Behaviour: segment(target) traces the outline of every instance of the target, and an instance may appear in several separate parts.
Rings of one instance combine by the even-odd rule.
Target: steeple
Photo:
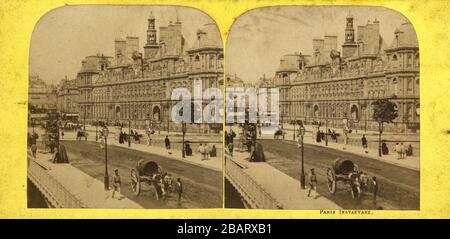
[[[157,54],[159,47],[157,43],[156,31],[155,24],[155,18],[152,12],[150,12],[150,14],[148,18],[147,40],[147,41],[144,47],[144,58],[152,58]]]
[[[345,39],[345,42],[348,43],[353,43],[355,42],[354,37],[353,18],[353,15],[352,17],[350,10],[349,12],[346,19]]]
[[[176,16],[176,20],[175,24],[181,24],[180,20],[179,22],[179,17],[177,9],[175,9]]]
[[[157,44],[156,43],[156,35],[155,22],[155,18],[152,13],[151,11],[150,14],[148,18],[148,22],[147,37],[147,45]]]
[[[355,41],[355,32],[353,26],[353,16],[350,11],[349,12],[346,18],[345,39],[343,46],[342,44],[343,52],[343,58],[349,57],[353,55],[354,54],[357,47],[357,45]]]

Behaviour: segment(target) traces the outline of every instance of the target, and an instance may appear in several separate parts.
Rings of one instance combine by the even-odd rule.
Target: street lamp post
[[[297,122],[296,123],[296,119],[294,119],[293,123],[294,129],[293,138],[294,142],[296,138],[296,133],[295,126]]]
[[[182,125],[182,158],[185,158],[185,134],[187,129],[186,128],[186,124],[183,120]]]
[[[302,125],[299,130],[300,131],[301,143],[300,148],[301,146],[301,168],[300,179],[300,183],[301,189],[305,189],[306,187],[304,168],[304,137],[305,129]]]
[[[104,181],[104,185],[105,191],[108,191],[109,189],[109,181],[108,168],[108,164],[107,147],[107,140],[109,132],[108,128],[105,126],[103,130],[103,134],[105,138],[105,166]]]
[[[381,139],[381,135],[383,130],[382,127],[383,129],[383,124],[381,119],[379,119],[379,137],[378,141],[379,145],[379,157],[382,157],[382,148]]]
[[[131,147],[131,118],[129,118],[128,121],[129,126],[128,141],[128,146]]]
[[[84,106],[83,122],[83,129],[85,132],[85,127],[86,113],[86,106]]]
[[[326,126],[325,133],[325,145],[328,146],[328,118],[326,118],[325,121]]]

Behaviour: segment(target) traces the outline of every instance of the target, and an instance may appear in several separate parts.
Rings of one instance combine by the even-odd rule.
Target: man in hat
[[[120,201],[121,197],[121,180],[118,169],[114,169],[113,182],[113,187],[112,198],[114,198],[116,192],[117,192],[119,196],[118,198]]]
[[[314,191],[314,198],[316,198],[317,190],[317,176],[316,176],[314,168],[311,168],[308,176],[309,188],[308,195],[307,195],[309,198],[312,190]]]

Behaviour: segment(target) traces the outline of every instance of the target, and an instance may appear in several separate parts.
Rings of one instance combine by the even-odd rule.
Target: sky
[[[227,74],[236,75],[245,82],[255,82],[265,74],[268,77],[273,77],[279,65],[279,61],[283,55],[298,52],[308,55],[312,55],[312,38],[322,38],[326,35],[336,35],[338,51],[342,51],[341,47],[343,43],[346,24],[346,17],[350,11],[354,18],[355,42],[357,34],[357,25],[367,25],[369,19],[372,23],[376,18],[380,23],[380,33],[389,46],[394,36],[394,30],[407,20],[404,16],[397,12],[386,8],[378,7],[316,7],[286,6],[284,7],[270,7],[251,10],[238,17],[232,26],[227,40],[226,57],[226,64]]]
[[[81,68],[81,61],[87,56],[102,53],[109,56],[114,56],[114,39],[119,38],[124,38],[128,35],[139,37],[139,46],[142,53],[146,41],[147,19],[151,11],[156,19],[156,29],[158,30],[160,25],[164,26],[168,25],[170,21],[175,22],[177,18],[182,22],[182,30],[188,47],[192,46],[196,38],[196,33],[204,24],[214,22],[209,16],[198,10],[190,8],[166,6],[119,6],[81,5],[79,6],[66,6],[49,12],[41,18],[35,27],[32,36],[30,50],[30,75],[37,75],[49,84],[57,84],[66,76],[70,79],[74,79]]]

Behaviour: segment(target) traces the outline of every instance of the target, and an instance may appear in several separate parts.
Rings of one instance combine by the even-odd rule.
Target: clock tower
[[[343,46],[342,44],[343,52],[343,58],[352,57],[355,52],[357,48],[357,43],[356,45],[353,24],[353,17],[350,11],[346,18],[346,19],[345,40]]]
[[[148,18],[147,40],[147,41],[144,47],[144,58],[147,59],[154,58],[158,52],[159,46],[157,43],[156,34],[155,22],[155,18],[151,12]]]

